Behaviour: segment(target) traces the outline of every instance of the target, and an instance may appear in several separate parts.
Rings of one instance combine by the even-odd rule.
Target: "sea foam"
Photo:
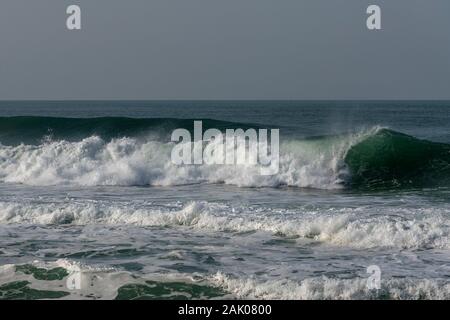
[[[303,208],[287,212],[265,208],[258,209],[242,207],[235,208],[228,205],[204,202],[192,202],[176,209],[156,207],[143,207],[127,203],[117,204],[99,201],[83,202],[70,202],[39,204],[11,202],[0,202],[0,224],[31,224],[52,225],[56,224],[93,225],[120,225],[169,227],[183,227],[203,231],[248,232],[267,232],[277,236],[287,236],[330,245],[357,248],[393,247],[398,248],[450,248],[450,228],[449,211],[442,209],[411,209],[393,208],[385,214],[369,215],[362,214],[365,209],[354,209],[348,208],[320,211]]]
[[[92,136],[76,142],[62,141],[46,141],[38,145],[0,146],[0,182],[25,184],[38,186],[59,185],[63,184],[85,186],[111,185],[116,186],[168,186],[201,183],[215,184],[219,183],[249,187],[266,187],[289,186],[328,189],[341,188],[348,175],[344,161],[345,155],[349,148],[370,133],[364,132],[358,134],[319,140],[287,140],[281,144],[279,173],[271,176],[260,176],[260,165],[200,165],[178,166],[171,163],[171,153],[174,143],[134,138],[124,138],[105,140],[97,136]]]
[[[271,280],[263,281],[250,278],[238,278],[229,276],[219,272],[211,277],[210,281],[230,292],[239,299],[269,299],[292,300],[351,300],[382,299],[405,300],[431,299],[446,300],[450,298],[450,284],[439,280],[421,279],[383,279],[381,290],[369,290],[367,287],[367,278],[345,279],[340,279],[324,277],[308,278],[299,282],[291,280]]]
[[[261,279],[254,277],[240,277],[224,273],[220,271],[214,274],[201,276],[195,281],[185,275],[171,273],[162,275],[154,274],[145,274],[140,277],[134,276],[128,272],[95,266],[83,265],[77,262],[64,259],[51,262],[34,261],[31,265],[49,270],[56,267],[64,268],[70,274],[74,272],[82,272],[85,278],[95,275],[96,285],[83,286],[80,290],[72,291],[65,289],[69,294],[62,299],[84,299],[88,298],[105,299],[114,299],[120,287],[129,284],[145,284],[146,280],[162,281],[159,283],[169,283],[173,281],[189,284],[206,285],[222,289],[227,299],[295,300],[353,300],[382,299],[405,300],[418,300],[422,299],[445,300],[450,299],[450,286],[448,282],[437,279],[407,278],[390,278],[382,279],[381,288],[377,290],[371,290],[367,288],[367,278],[362,276],[349,279],[332,278],[327,276],[303,278],[298,280],[286,279]],[[32,275],[28,275],[17,271],[17,265],[10,264],[0,266],[0,285],[13,281],[28,281],[34,289],[43,290],[60,290],[65,287],[66,279],[49,281],[36,280]]]

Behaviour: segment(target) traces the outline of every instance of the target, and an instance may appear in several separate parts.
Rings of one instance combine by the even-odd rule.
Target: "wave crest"
[[[34,185],[48,185],[71,184],[86,186],[108,185],[131,186],[137,185],[166,186],[202,183],[214,184],[221,183],[249,187],[271,187],[286,186],[331,189],[341,188],[348,177],[346,166],[343,160],[348,149],[368,133],[364,132],[359,134],[323,139],[291,140],[281,144],[279,173],[271,176],[260,176],[260,165],[194,165],[178,166],[171,163],[171,152],[174,144],[155,140],[131,138],[121,138],[108,141],[98,136],[92,136],[76,142],[64,141],[48,141],[38,145],[0,146],[0,182]]]
[[[48,185],[71,184],[85,186],[109,185],[118,186],[168,186],[203,183],[210,184],[226,184],[247,187],[276,187],[283,186],[324,189],[359,188],[425,187],[432,186],[450,186],[450,145],[422,140],[379,127],[352,134],[305,139],[285,139],[281,140],[279,170],[277,174],[270,176],[261,176],[261,165],[190,165],[178,166],[171,163],[171,154],[174,144],[163,139],[150,135],[138,137],[126,137],[106,139],[98,135],[93,135],[77,141],[61,140],[46,140],[39,144],[0,145],[0,182],[34,185]]]

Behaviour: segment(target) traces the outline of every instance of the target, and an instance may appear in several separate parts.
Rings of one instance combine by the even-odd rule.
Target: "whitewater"
[[[449,133],[450,107],[444,103],[381,102],[377,103],[235,102],[80,102],[14,103],[0,102],[0,299],[99,299],[222,298],[263,299],[450,299],[450,138]],[[203,120],[204,128],[280,128],[280,171],[274,176],[260,176],[259,165],[208,165],[176,166],[170,160],[173,145],[169,135],[176,127],[192,130],[193,120]],[[381,289],[367,289],[367,266],[379,266],[382,273]],[[79,289],[68,288],[66,281],[81,273]]]
[[[181,166],[173,164],[171,160],[171,152],[175,145],[174,143],[132,138],[120,138],[107,141],[97,136],[92,136],[76,142],[61,141],[46,141],[38,145],[0,146],[0,181],[7,183],[16,183],[40,186],[63,184],[73,184],[81,186],[115,185],[124,186],[166,186],[201,183],[215,184],[220,183],[249,187],[276,187],[281,185],[324,189],[339,188],[346,176],[344,158],[350,147],[368,133],[363,132],[338,139],[330,137],[330,141],[289,141],[281,146],[280,171],[277,175],[262,176],[258,165],[201,165]],[[189,148],[195,148],[194,143],[189,143]],[[379,129],[375,128],[369,132],[375,132]]]

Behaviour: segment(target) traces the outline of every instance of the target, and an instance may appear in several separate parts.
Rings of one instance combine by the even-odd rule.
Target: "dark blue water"
[[[322,135],[345,132],[351,130],[378,125],[385,126],[397,131],[423,138],[444,142],[450,142],[449,122],[450,118],[450,101],[375,101],[371,102],[355,101],[202,101],[76,101],[69,102],[47,101],[20,102],[0,102],[0,116],[39,116],[80,118],[107,117],[160,118],[199,119],[214,119],[226,121],[278,126],[286,129],[285,133],[294,132],[304,136]]]

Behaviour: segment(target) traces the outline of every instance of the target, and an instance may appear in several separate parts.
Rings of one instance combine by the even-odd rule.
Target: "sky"
[[[103,99],[111,100],[194,99],[218,100],[225,99],[321,99],[450,99],[450,0],[440,0],[186,0],[0,0],[0,100],[50,100]],[[382,12],[382,31],[369,31],[366,26],[366,8],[372,4],[380,5]],[[82,31],[69,31],[66,27],[66,8],[74,3],[81,7]]]

